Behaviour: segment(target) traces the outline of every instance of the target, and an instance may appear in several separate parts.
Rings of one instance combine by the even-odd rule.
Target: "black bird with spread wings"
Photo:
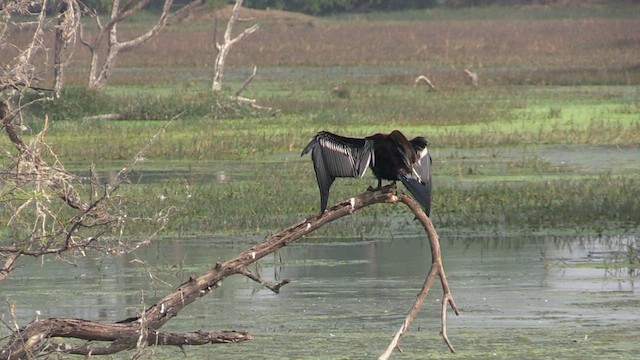
[[[318,132],[303,150],[301,156],[311,151],[312,159],[321,196],[321,213],[326,209],[331,185],[336,177],[362,177],[369,166],[378,180],[378,189],[382,184],[382,180],[401,181],[418,202],[423,206],[426,214],[430,215],[431,186],[431,158],[427,146],[427,140],[423,137],[417,137],[409,141],[399,130],[395,130],[389,134],[377,134],[363,138],[344,137],[325,131]]]

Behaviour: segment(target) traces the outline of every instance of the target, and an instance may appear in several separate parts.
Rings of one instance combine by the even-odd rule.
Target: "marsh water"
[[[626,236],[514,235],[495,234],[476,236],[440,233],[444,265],[455,300],[461,311],[460,317],[448,311],[448,334],[459,354],[451,354],[440,338],[440,285],[436,281],[420,313],[401,344],[405,354],[395,356],[402,359],[425,358],[473,359],[478,358],[634,358],[640,347],[633,334],[640,328],[640,280],[637,267],[639,238],[634,233]],[[375,358],[382,353],[412,305],[430,266],[431,254],[425,234],[416,222],[414,229],[405,228],[401,237],[311,238],[295,243],[260,261],[257,269],[265,280],[276,281],[287,278],[293,281],[276,294],[241,276],[227,278],[220,288],[189,306],[162,329],[166,331],[237,330],[250,332],[254,339],[245,343],[188,347],[184,349],[188,358],[245,359],[249,358],[340,359]],[[7,304],[14,304],[16,322],[22,326],[35,318],[67,317],[106,321],[118,321],[137,314],[190,277],[201,274],[218,262],[230,259],[258,240],[194,236],[159,238],[151,245],[123,257],[95,259],[91,255],[68,264],[51,256],[40,259],[22,259],[19,267],[2,283],[0,315],[5,324],[14,324]],[[184,357],[179,348],[152,349],[152,355],[159,359]],[[153,182],[167,175],[167,170],[140,173],[138,183]],[[207,171],[221,182],[231,169],[208,165]],[[565,159],[554,153],[550,160],[559,163]],[[5,326],[0,328],[0,338],[9,335]],[[242,178],[239,172],[231,177],[235,182]],[[127,358],[132,354],[119,354],[114,358]]]
[[[379,355],[402,322],[422,284],[432,257],[425,236],[409,236],[392,240],[354,241],[315,241],[287,247],[260,263],[260,271],[265,280],[292,279],[277,295],[240,276],[229,278],[219,289],[190,306],[166,326],[167,330],[245,330],[253,333],[254,340],[241,344],[194,347],[187,350],[188,356],[208,358],[213,351],[224,358],[246,358],[247,351],[268,358],[325,358],[336,356],[368,358]],[[485,332],[510,330],[515,338],[525,338],[543,331],[561,328],[578,342],[612,326],[636,326],[640,321],[640,286],[637,272],[626,268],[629,247],[638,240],[630,237],[602,238],[550,237],[457,237],[444,235],[442,241],[443,260],[456,302],[462,311],[458,318],[449,310],[448,329],[451,339],[469,345],[468,332],[476,330]],[[189,276],[203,272],[215,262],[231,258],[244,247],[214,246],[207,237],[162,241],[133,255],[98,261],[85,258],[74,266],[49,258],[24,264],[3,285],[2,297],[15,304],[18,323],[25,323],[36,317],[69,317],[108,321],[116,321],[133,315],[165,294]],[[435,349],[441,354],[449,353],[438,338],[441,289],[436,283],[405,342],[411,354],[423,356],[425,348]],[[158,278],[153,280],[136,259],[144,260]]]

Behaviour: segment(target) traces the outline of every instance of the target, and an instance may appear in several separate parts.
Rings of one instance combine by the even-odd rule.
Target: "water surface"
[[[442,293],[437,282],[403,343],[404,355],[396,354],[397,358],[451,357],[456,359],[481,354],[511,357],[503,341],[516,342],[518,351],[535,351],[556,345],[558,332],[572,342],[587,341],[621,329],[636,328],[640,320],[640,291],[637,286],[638,271],[628,268],[629,246],[638,245],[638,239],[631,237],[602,238],[552,237],[461,237],[443,236],[442,247],[445,268],[461,317],[448,312],[448,333],[461,354],[451,356],[439,337],[440,297]],[[189,347],[185,349],[189,358],[218,358],[233,359],[256,358],[371,358],[380,355],[403,320],[422,284],[432,257],[426,239],[416,231],[416,236],[358,241],[313,238],[289,246],[260,262],[258,268],[264,278],[271,280],[292,279],[277,295],[240,276],[229,277],[218,290],[192,304],[164,327],[166,331],[227,330],[249,331],[256,339],[240,344]],[[161,239],[155,244],[127,257],[102,260],[82,259],[74,266],[52,259],[27,261],[2,283],[2,297],[15,305],[17,321],[23,325],[35,317],[69,317],[108,321],[121,320],[150,305],[190,276],[200,274],[217,262],[231,258],[250,245],[216,246],[213,239],[201,238]],[[182,356],[179,349],[166,348],[155,351],[158,358]],[[4,320],[8,319],[7,306],[0,310]]]

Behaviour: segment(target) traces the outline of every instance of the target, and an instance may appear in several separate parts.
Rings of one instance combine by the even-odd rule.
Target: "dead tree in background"
[[[214,73],[212,85],[212,91],[217,92],[222,91],[222,79],[227,56],[232,46],[246,36],[254,32],[260,27],[256,24],[244,30],[234,38],[232,38],[232,33],[234,25],[238,21],[239,11],[242,6],[243,0],[236,0],[235,4],[227,24],[222,43],[219,43],[215,37],[217,25],[215,23],[214,36],[215,47],[217,51],[214,68]]]
[[[276,284],[264,281],[259,274],[247,269],[251,264],[333,221],[376,203],[388,203],[393,204],[399,202],[406,204],[425,227],[433,251],[431,270],[424,284],[420,299],[424,300],[436,273],[440,276],[444,293],[442,311],[442,334],[453,352],[453,348],[446,335],[446,304],[450,304],[456,313],[458,313],[447,283],[439,249],[439,240],[433,226],[419,206],[411,198],[404,194],[398,195],[396,185],[389,185],[375,191],[368,191],[335,205],[326,211],[307,218],[291,226],[285,230],[246,250],[234,258],[222,263],[218,263],[210,270],[196,277],[192,277],[173,291],[142,312],[139,316],[112,323],[74,319],[56,318],[41,320],[37,319],[16,331],[8,343],[0,352],[0,360],[18,359],[38,351],[46,353],[56,352],[89,356],[113,354],[124,350],[140,348],[149,345],[172,345],[176,346],[226,342],[235,342],[248,340],[252,337],[247,332],[211,332],[199,331],[183,333],[161,333],[160,328],[187,306],[221,286],[224,279],[233,275],[243,275],[278,293],[281,287],[291,282],[288,278]],[[61,340],[65,338],[73,338],[85,340],[101,340],[103,344],[96,344],[89,342],[79,345]],[[407,317],[413,320],[422,302],[417,301]],[[398,345],[395,340],[391,349]],[[408,324],[402,326],[405,332]]]
[[[206,0],[194,0],[184,5],[174,12],[170,11],[174,0],[165,0],[158,21],[146,32],[130,40],[119,42],[116,25],[142,9],[151,0],[131,0],[121,7],[120,0],[113,0],[109,22],[103,25],[100,20],[98,14],[92,13],[98,28],[98,32],[91,41],[86,38],[82,26],[80,28],[80,42],[89,49],[91,56],[88,84],[88,88],[95,90],[103,90],[106,84],[115,64],[116,57],[122,52],[127,51],[140,46],[158,35],[169,22],[183,18],[187,14],[199,5],[203,4]],[[104,41],[106,41],[106,54],[104,60],[99,64],[101,52],[104,48]]]

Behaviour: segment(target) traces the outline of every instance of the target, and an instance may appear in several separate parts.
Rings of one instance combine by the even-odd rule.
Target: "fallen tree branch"
[[[0,282],[6,278],[13,270],[17,259],[20,255],[20,253],[13,252],[15,253],[11,253],[6,256],[5,262],[2,268],[0,268]]]
[[[324,225],[375,203],[394,203],[398,201],[395,185],[390,185],[373,192],[367,191],[355,197],[337,204],[328,210],[305,219],[243,252],[233,259],[217,264],[214,268],[195,278],[190,278],[169,294],[150,307],[142,315],[114,323],[63,318],[54,318],[43,320],[35,320],[18,330],[12,337],[9,342],[0,352],[0,360],[20,359],[41,350],[88,355],[105,355],[136,348],[142,334],[146,334],[145,343],[149,345],[175,345],[181,341],[167,342],[158,341],[158,330],[168,321],[179,313],[183,308],[221,286],[224,279],[229,276],[239,274],[247,276],[247,266],[285,246],[301,238]],[[92,343],[82,346],[76,346],[68,343],[50,342],[51,338],[70,338],[112,342],[108,345],[97,345]],[[172,333],[174,338],[189,339],[192,333]],[[237,341],[250,340],[250,334],[239,332]],[[272,291],[279,290],[287,281],[273,286]]]
[[[449,289],[441,259],[438,236],[429,219],[415,202],[406,195],[397,195],[395,185],[389,185],[374,191],[368,191],[335,205],[327,210],[307,218],[262,242],[246,250],[231,260],[216,264],[214,268],[197,277],[192,277],[147,309],[139,316],[113,323],[75,319],[57,318],[33,321],[17,331],[0,353],[0,360],[20,359],[38,352],[57,352],[86,355],[106,355],[137,348],[142,344],[151,346],[166,345],[182,346],[245,341],[252,338],[247,332],[209,332],[163,333],[158,330],[188,305],[219,287],[227,277],[238,274],[246,276],[277,293],[281,287],[290,282],[287,278],[274,286],[247,269],[249,265],[303,237],[328,223],[375,203],[391,203],[404,202],[413,212],[428,232],[432,253],[432,265],[423,287],[400,330],[381,359],[387,359],[417,314],[436,276],[440,277],[444,292],[442,312],[442,335],[450,349],[454,350],[446,334],[446,305],[450,305],[457,314],[459,313]],[[72,338],[91,341],[111,342],[109,344],[97,344],[90,342],[82,346],[61,342],[59,338]]]
[[[249,85],[256,75],[257,70],[257,66],[254,66],[252,74],[248,77],[245,81],[231,98],[233,100],[243,103],[248,103],[253,109],[260,110],[272,111],[273,109],[269,107],[258,105],[256,100],[251,98],[247,98],[240,95],[243,90]]]
[[[156,332],[147,337],[147,345],[151,346],[168,345],[181,347],[187,345],[200,345],[222,343],[235,343],[253,339],[250,334],[246,332],[227,331],[219,332],[212,332],[196,331],[186,333],[164,332]],[[103,347],[97,346],[77,346],[64,343],[51,343],[42,350],[50,352],[60,352],[79,355],[109,355],[121,351],[130,349],[129,344],[114,342],[111,344]]]
[[[448,283],[442,262],[438,235],[430,220],[415,201],[404,193],[399,200],[409,207],[423,226],[428,234],[432,256],[432,263],[422,288],[407,315],[403,324],[394,337],[384,353],[377,359],[384,360],[389,358],[394,349],[399,349],[399,341],[406,332],[418,313],[433,283],[436,276],[440,277],[443,293],[441,315],[441,322],[442,326],[441,335],[452,353],[456,351],[448,338],[446,328],[446,315],[447,305],[450,305],[456,315],[459,315],[459,311],[453,299]]]

